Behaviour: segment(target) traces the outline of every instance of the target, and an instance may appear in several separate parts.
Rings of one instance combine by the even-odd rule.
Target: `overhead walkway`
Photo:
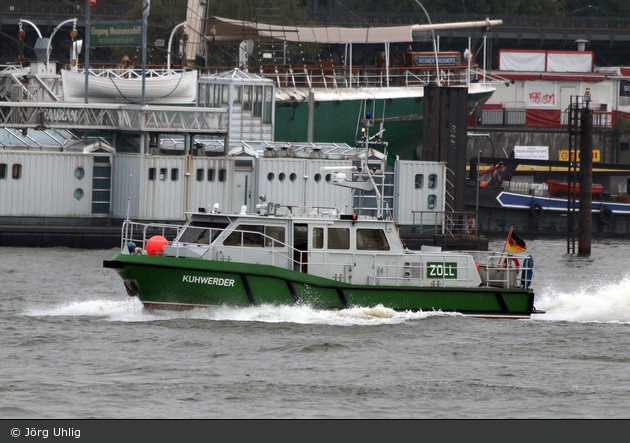
[[[92,104],[63,103],[59,102],[41,103],[3,102],[0,106],[0,126],[5,128],[42,130],[49,129],[86,131],[99,130],[147,133],[177,133],[221,136],[227,134],[227,118],[225,109],[190,107],[124,105],[96,103]]]

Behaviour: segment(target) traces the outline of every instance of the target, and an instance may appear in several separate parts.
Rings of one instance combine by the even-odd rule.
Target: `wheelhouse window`
[[[157,171],[156,168],[152,168],[154,167],[150,168],[149,169],[149,174],[148,179],[152,181],[156,180]]]
[[[161,181],[166,180],[167,176],[167,172],[168,172],[167,168],[160,168],[160,175],[159,177]]]
[[[347,228],[328,228],[328,249],[335,250],[348,250],[350,247],[350,230]]]
[[[312,233],[312,245],[313,249],[322,249],[324,246],[324,229],[319,227],[314,227]]]
[[[228,223],[210,222],[204,222],[194,221],[189,226],[184,229],[179,238],[179,242],[189,243],[208,244],[215,240],[218,235],[228,226]]]
[[[175,168],[172,168],[171,171],[171,180],[173,181],[177,181],[179,176],[179,169]]]
[[[6,179],[7,168],[7,164],[0,164],[0,179]]]
[[[229,246],[258,247],[282,247],[285,242],[285,230],[284,226],[266,226],[241,224],[224,240],[223,244]]]
[[[213,182],[215,179],[215,169],[208,169],[207,174],[207,180],[211,182]]]
[[[226,180],[227,173],[226,169],[219,169],[218,181],[221,182],[225,182]]]
[[[382,229],[357,229],[356,234],[356,246],[357,250],[386,251],[391,250],[386,237]]]

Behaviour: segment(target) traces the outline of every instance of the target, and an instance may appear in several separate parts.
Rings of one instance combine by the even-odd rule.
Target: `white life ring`
[[[466,229],[468,234],[474,234],[476,228],[476,224],[475,219],[471,217],[467,221]]]

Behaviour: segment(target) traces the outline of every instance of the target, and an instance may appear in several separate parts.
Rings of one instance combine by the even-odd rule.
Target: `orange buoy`
[[[149,255],[162,255],[164,246],[168,246],[169,243],[165,237],[156,235],[156,236],[151,237],[148,241],[146,245],[146,250]]]

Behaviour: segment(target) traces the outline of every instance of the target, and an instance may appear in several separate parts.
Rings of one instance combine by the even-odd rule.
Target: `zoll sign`
[[[559,153],[559,160],[562,161],[569,161],[569,150],[560,150]],[[599,150],[593,150],[592,155],[592,160],[595,162],[601,161],[600,152]],[[577,160],[579,163],[580,159],[580,153],[578,150],[577,155]],[[575,161],[572,157],[570,161]]]

